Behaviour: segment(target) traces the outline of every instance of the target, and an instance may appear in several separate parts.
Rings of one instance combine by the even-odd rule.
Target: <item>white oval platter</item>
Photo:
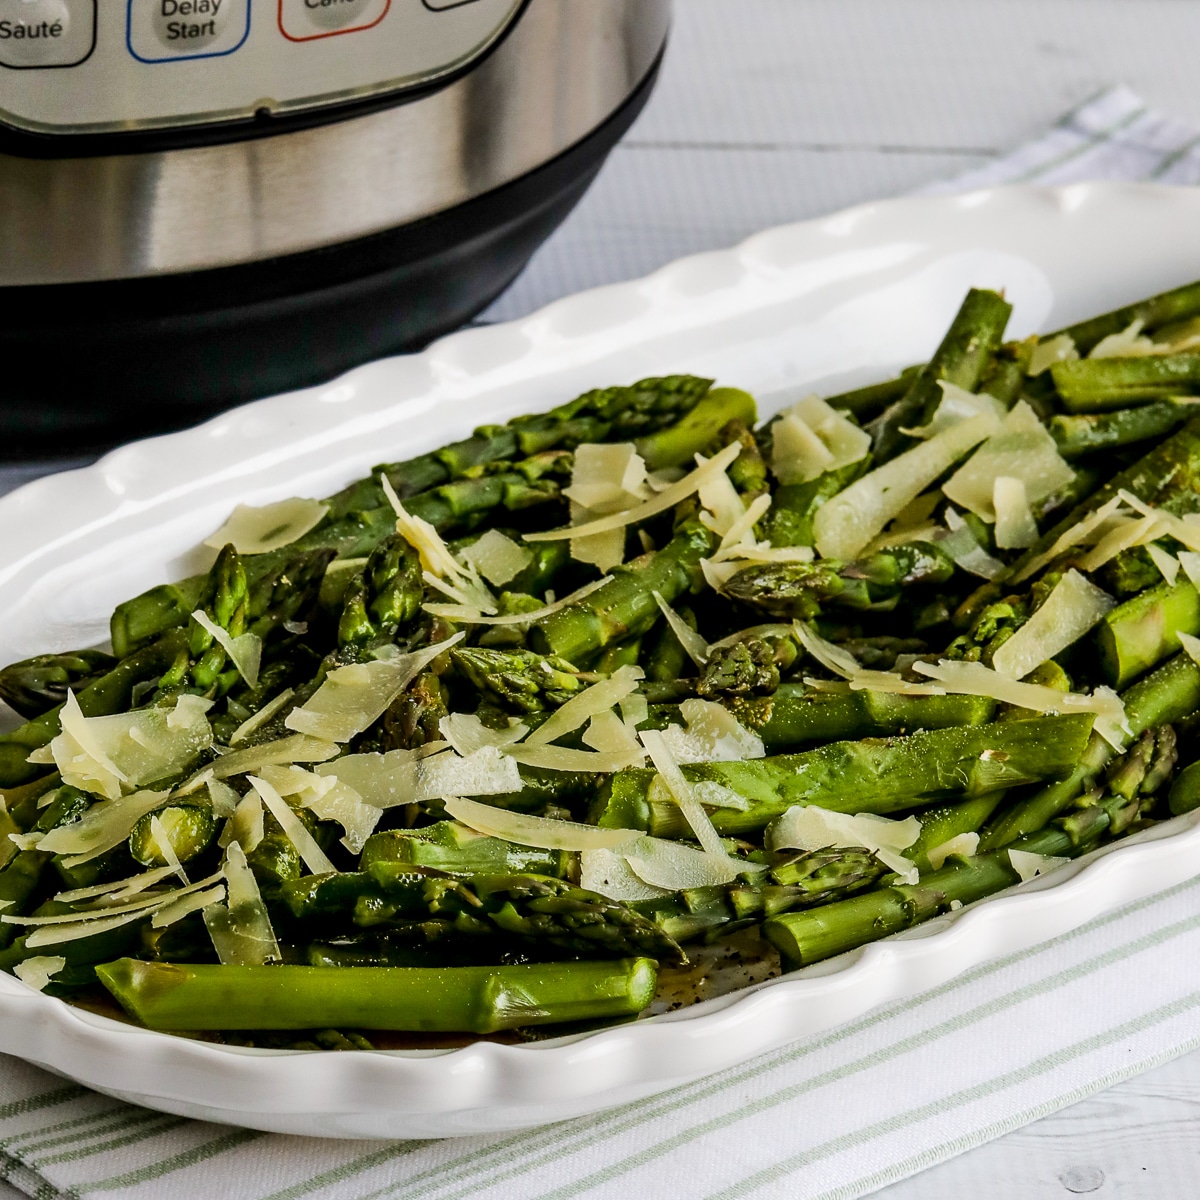
[[[127,445],[89,468],[39,480],[0,500],[0,661],[104,641],[113,604],[157,582],[191,573],[199,540],[219,525],[234,504],[330,493],[379,462],[404,458],[468,434],[474,426],[549,407],[588,389],[663,373],[690,371],[754,391],[765,415],[811,390],[825,393],[880,379],[930,354],[969,285],[1004,289],[1015,306],[1011,335],[1050,329],[1200,276],[1200,191],[1144,185],[1090,184],[1059,189],[1005,188],[952,197],[894,199],[756,235],[734,249],[683,259],[641,280],[578,294],[518,322],[458,332],[417,355],[370,363],[327,385],[246,405],[193,430]],[[295,1134],[363,1138],[436,1137],[539,1125],[619,1105],[717,1071],[864,1013],[876,1005],[934,987],[982,962],[1032,945],[1200,872],[1200,814],[1177,819],[996,898],[833,961],[674,1013],[582,1036],[516,1046],[480,1043],[453,1051],[308,1053],[238,1049],[155,1033],[75,1009],[0,973],[0,1048],[114,1096],[186,1116]]]

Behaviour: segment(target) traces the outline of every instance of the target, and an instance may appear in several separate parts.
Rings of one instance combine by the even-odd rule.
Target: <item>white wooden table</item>
[[[969,168],[1039,132],[1073,106],[1111,83],[1125,82],[1155,106],[1200,125],[1200,4],[1184,0],[677,0],[677,26],[658,92],[580,207],[506,296],[487,315],[490,320],[516,316],[579,288],[640,275],[682,254],[722,247],[766,226],[826,213],[850,204],[903,192]],[[887,1200],[1012,1200],[1048,1200],[1077,1194],[1155,1200],[1194,1200],[1200,1188],[1200,1052],[1162,1067],[877,1194]],[[46,467],[0,467],[0,492]],[[21,1195],[0,1182],[0,1200]]]

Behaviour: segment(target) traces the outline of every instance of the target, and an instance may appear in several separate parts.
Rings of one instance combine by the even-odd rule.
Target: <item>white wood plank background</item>
[[[486,314],[490,320],[516,316],[583,287],[639,275],[684,254],[728,245],[761,228],[912,189],[972,167],[1034,135],[1075,105],[1111,83],[1125,82],[1155,106],[1200,125],[1200,4],[1193,0],[677,0],[677,21],[661,84],[646,112],[610,160],[593,190],[513,288]],[[1048,1200],[1082,1194],[1140,1200],[1194,1200],[1200,1193],[1200,1058],[1199,1054],[1178,1060],[877,1194],[883,1200]],[[41,463],[0,468],[0,492],[47,468]],[[0,1200],[21,1195],[0,1182]]]

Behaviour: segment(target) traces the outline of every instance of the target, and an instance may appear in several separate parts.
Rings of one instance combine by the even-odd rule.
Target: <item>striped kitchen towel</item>
[[[1132,905],[1035,949],[980,967],[938,990],[893,1004],[823,1035],[791,1045],[733,1070],[608,1113],[529,1132],[432,1142],[341,1142],[268,1135],[180,1119],[122,1104],[11,1059],[0,1060],[0,1174],[30,1196],[151,1200],[169,1197],[221,1197],[225,1200],[569,1200],[621,1200],[632,1195],[656,1195],[678,1200],[779,1196],[846,1200],[861,1196],[1200,1045],[1200,879]],[[1085,104],[1040,139],[934,192],[1014,181],[1060,183],[1085,179],[1156,179],[1176,183],[1200,181],[1200,134],[1147,109],[1135,95],[1118,87]]]

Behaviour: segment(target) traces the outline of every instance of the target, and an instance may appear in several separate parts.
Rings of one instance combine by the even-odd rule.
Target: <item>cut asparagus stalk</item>
[[[524,1026],[633,1017],[653,1000],[657,976],[656,963],[646,958],[601,962],[565,962],[504,966],[430,968],[194,965],[152,963],[124,958],[95,967],[98,978],[132,1017],[157,1030],[346,1028],[487,1033]]]
[[[1071,413],[1101,412],[1124,408],[1141,401],[1167,398],[1176,395],[1193,395],[1200,389],[1200,354],[1186,353],[1127,358],[1084,359],[1054,364],[1050,369],[1054,383],[1064,406]]]
[[[1200,635],[1200,595],[1187,579],[1180,579],[1173,585],[1163,583],[1131,598],[1109,612],[1097,627],[1096,638],[1105,679],[1113,686],[1123,688],[1145,672],[1180,650],[1179,634]]]
[[[1123,447],[1153,438],[1164,436],[1195,413],[1195,403],[1173,398],[1167,398],[1138,406],[1100,413],[1058,414],[1050,418],[1049,429],[1060,453],[1066,460],[1074,460],[1091,454]]]

